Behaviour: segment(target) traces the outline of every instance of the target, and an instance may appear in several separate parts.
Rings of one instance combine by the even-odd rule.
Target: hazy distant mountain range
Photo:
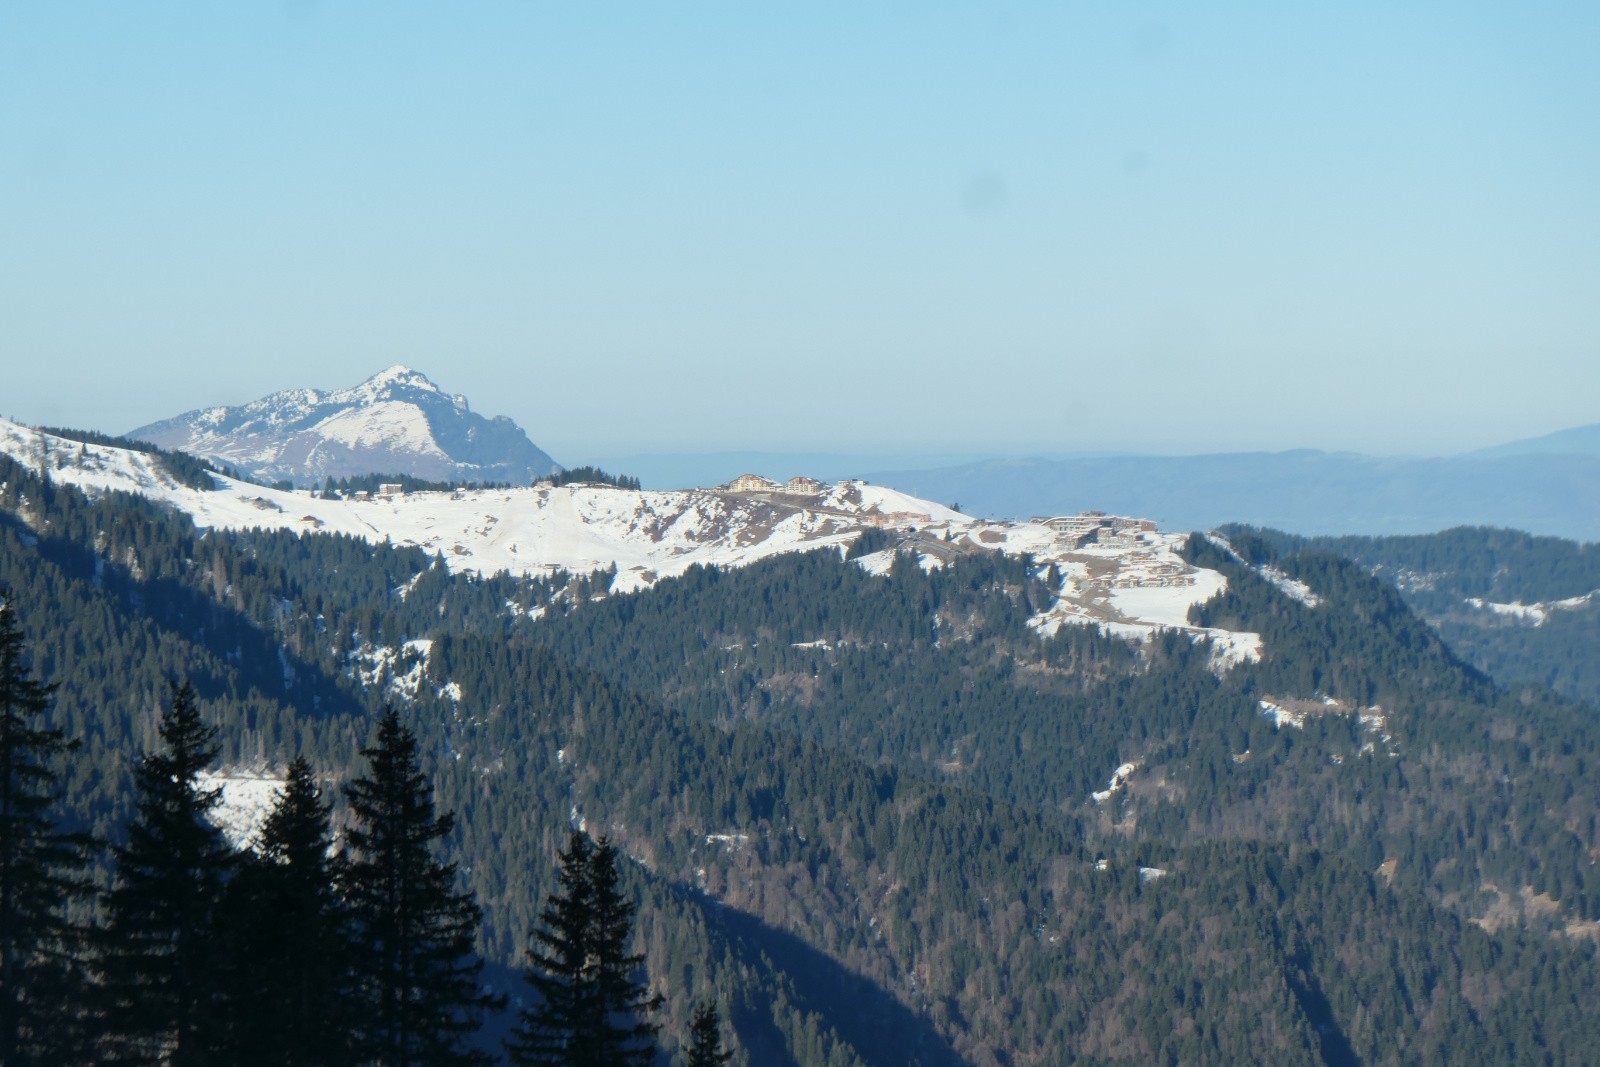
[[[700,455],[651,454],[586,458],[639,478],[647,488],[673,489],[720,484],[747,470],[781,478],[801,473],[828,480],[858,477],[994,519],[1098,510],[1151,518],[1167,529],[1207,529],[1233,521],[1309,535],[1424,533],[1461,525],[1501,526],[1581,540],[1600,540],[1600,423],[1452,457],[1398,458],[1310,450],[1182,456],[1109,455],[1025,458],[980,458],[953,448],[943,455],[899,456],[735,451]],[[129,435],[219,461],[260,479],[312,484],[329,477],[375,473],[404,473],[430,479],[527,484],[559,467],[508,417],[487,419],[470,411],[466,397],[447,394],[421,373],[396,365],[350,390],[287,390],[243,406],[203,409],[137,429]]]
[[[1012,458],[949,455],[916,457],[738,452],[607,457],[604,464],[640,477],[649,488],[716,483],[747,469],[782,477],[804,472],[821,478],[860,477],[921,497],[959,506],[970,514],[998,518],[1071,513],[1088,509],[1152,518],[1166,529],[1209,529],[1226,522],[1243,522],[1307,535],[1426,533],[1461,525],[1501,526],[1580,540],[1600,540],[1600,424],[1596,424],[1453,457],[1401,458],[1307,450],[1179,456],[1109,455]]]
[[[523,429],[507,417],[486,418],[471,411],[465,396],[447,394],[420,372],[396,364],[351,389],[330,391],[299,389],[279,392],[245,405],[196,410],[131,431],[131,437],[217,461],[259,479],[308,485],[327,478],[374,473],[404,473],[427,479],[525,484],[560,468],[553,459],[530,441]]]
[[[1518,455],[1553,455],[1558,454],[1600,457],[1600,424],[1592,424],[1528,439],[1520,440],[1468,454],[1473,457],[1490,458]]]
[[[1233,520],[1307,535],[1425,533],[1462,525],[1500,526],[1588,541],[1600,539],[1600,455],[1535,450],[1525,441],[1488,454],[1438,458],[1390,458],[1310,451],[1165,457],[1119,456],[1061,459],[994,459],[941,468],[877,472],[866,477],[914,495],[957,504],[973,514],[1014,516],[1096,509],[1151,518],[1167,529],[1208,529]]]

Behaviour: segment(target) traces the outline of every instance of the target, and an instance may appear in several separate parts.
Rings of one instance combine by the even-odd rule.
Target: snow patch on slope
[[[430,639],[407,640],[398,648],[361,643],[349,653],[350,673],[365,688],[380,687],[393,696],[406,701],[416,698],[428,676],[428,663],[433,643]],[[453,683],[446,683],[438,693],[459,701],[460,688]]]
[[[1292,599],[1309,608],[1315,608],[1321,605],[1322,599],[1313,592],[1307,584],[1291,577],[1277,568],[1266,564],[1257,569],[1264,579]]]
[[[1180,555],[1188,535],[1162,533],[1137,520],[1091,514],[1035,523],[988,526],[966,535],[978,543],[1009,551],[1027,551],[1043,565],[1054,564],[1062,580],[1052,604],[1029,622],[1043,636],[1053,635],[1064,625],[1095,625],[1111,636],[1138,641],[1148,640],[1163,632],[1175,631],[1212,643],[1212,666],[1220,671],[1261,658],[1261,642],[1259,634],[1195,626],[1188,621],[1189,610],[1216,597],[1228,587],[1222,573],[1192,566]]]
[[[197,776],[197,784],[201,790],[220,790],[219,804],[210,812],[210,821],[221,830],[235,848],[243,849],[255,843],[266,820],[279,798],[284,781],[283,777],[262,770],[239,767],[224,767],[217,770],[200,772]]]
[[[449,459],[435,441],[426,418],[416,406],[399,402],[386,401],[337,413],[317,423],[312,429],[326,439],[345,444],[355,448],[397,449]]]
[[[1543,626],[1556,612],[1578,610],[1593,604],[1600,595],[1600,589],[1581,596],[1552,601],[1537,602],[1530,604],[1519,602],[1502,603],[1489,601],[1482,598],[1467,598],[1465,602],[1475,608],[1530,623],[1535,627]]]
[[[1324,695],[1314,700],[1262,699],[1257,703],[1261,714],[1273,720],[1276,729],[1287,727],[1303,730],[1309,718],[1324,715],[1332,715],[1355,718],[1361,730],[1363,739],[1359,753],[1373,752],[1381,745],[1389,755],[1397,755],[1391,746],[1393,739],[1387,728],[1387,716],[1382,707],[1377,705],[1360,708],[1353,708],[1334,698]],[[1341,763],[1343,758],[1336,755],[1331,758],[1334,763]]]
[[[1269,564],[1264,564],[1253,568],[1269,583],[1294,600],[1312,609],[1321,605],[1322,599],[1304,582],[1293,578],[1280,569]],[[1205,534],[1206,540],[1243,565],[1249,565],[1225,536],[1215,531]]]
[[[1123,787],[1139,765],[1138,761],[1120,764],[1113,773],[1106,789],[1102,791],[1096,791],[1091,794],[1092,800],[1097,804],[1103,803]]]

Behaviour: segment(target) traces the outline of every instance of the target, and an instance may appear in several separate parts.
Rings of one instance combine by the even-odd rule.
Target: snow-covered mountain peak
[[[243,405],[205,408],[133,430],[130,436],[209,458],[265,481],[289,480],[304,485],[332,478],[373,473],[402,474],[437,480],[526,484],[559,468],[514,422],[502,416],[489,419],[472,412],[465,396],[447,393],[423,373],[397,363],[350,388],[331,390],[300,388],[281,391]]]
[[[414,401],[429,397],[443,397],[461,412],[469,410],[467,399],[460,394],[448,394],[424,374],[401,364],[396,364],[374,375],[356,387],[326,394],[327,400],[334,403],[370,405],[396,401]]]
[[[437,386],[423,374],[403,364],[397,363],[375,374],[364,383],[362,387],[379,388],[392,382],[402,383],[411,386],[439,391]]]

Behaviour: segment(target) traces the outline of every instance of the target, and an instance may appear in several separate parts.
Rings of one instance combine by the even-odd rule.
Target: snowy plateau
[[[844,551],[869,528],[890,533],[902,551],[915,552],[924,568],[940,567],[964,554],[987,551],[1032,555],[1044,575],[1052,565],[1059,580],[1051,604],[1030,621],[1042,636],[1065,625],[1095,625],[1119,637],[1142,641],[1163,630],[1211,641],[1217,668],[1260,658],[1260,635],[1191,626],[1187,610],[1224,591],[1224,575],[1189,565],[1178,553],[1187,535],[1158,532],[1151,523],[1094,513],[1024,521],[977,520],[935,503],[858,481],[812,486],[803,493],[775,485],[749,492],[720,488],[649,492],[592,484],[389,494],[362,499],[324,499],[306,490],[277,490],[218,475],[210,492],[177,483],[153,454],[69,440],[0,419],[0,451],[60,484],[73,486],[92,496],[113,491],[134,492],[189,515],[197,528],[235,531],[256,528],[347,534],[376,545],[414,546],[441,557],[452,572],[542,577],[561,571],[581,575],[614,568],[613,595],[637,591],[696,566],[736,567],[784,553],[818,550]],[[861,556],[858,562],[871,572],[888,574],[895,549]]]

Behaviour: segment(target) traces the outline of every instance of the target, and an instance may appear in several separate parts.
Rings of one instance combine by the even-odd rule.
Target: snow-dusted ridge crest
[[[472,412],[465,397],[446,393],[422,373],[397,364],[346,390],[297,389],[282,391],[243,405],[200,409],[132,430],[131,437],[201,456],[267,481],[286,479],[303,485],[328,478],[371,473],[403,473],[429,479],[524,483],[555,470],[556,463],[530,441],[522,429],[505,416],[489,419]]]
[[[580,574],[616,568],[611,593],[630,593],[698,565],[736,567],[780,554],[825,549],[843,551],[869,529],[889,530],[929,568],[980,550],[1032,555],[1044,574],[1053,566],[1057,583],[1051,605],[1030,622],[1043,635],[1073,624],[1096,625],[1117,636],[1143,640],[1163,629],[1212,640],[1219,667],[1259,657],[1259,635],[1193,627],[1186,621],[1189,608],[1222,592],[1227,580],[1215,571],[1193,567],[1179,554],[1186,535],[1163,533],[1146,521],[1092,513],[1012,522],[979,520],[897,491],[856,481],[827,485],[802,479],[782,485],[746,476],[724,487],[666,491],[631,490],[593,484],[382,495],[364,499],[323,499],[305,491],[283,491],[216,475],[212,492],[177,484],[151,455],[108,446],[84,445],[0,419],[0,452],[92,495],[117,490],[137,493],[180,510],[202,529],[239,530],[258,528],[346,534],[372,543],[414,546],[442,556],[453,572],[543,577],[559,570]],[[862,558],[867,569],[884,569],[882,559]]]

